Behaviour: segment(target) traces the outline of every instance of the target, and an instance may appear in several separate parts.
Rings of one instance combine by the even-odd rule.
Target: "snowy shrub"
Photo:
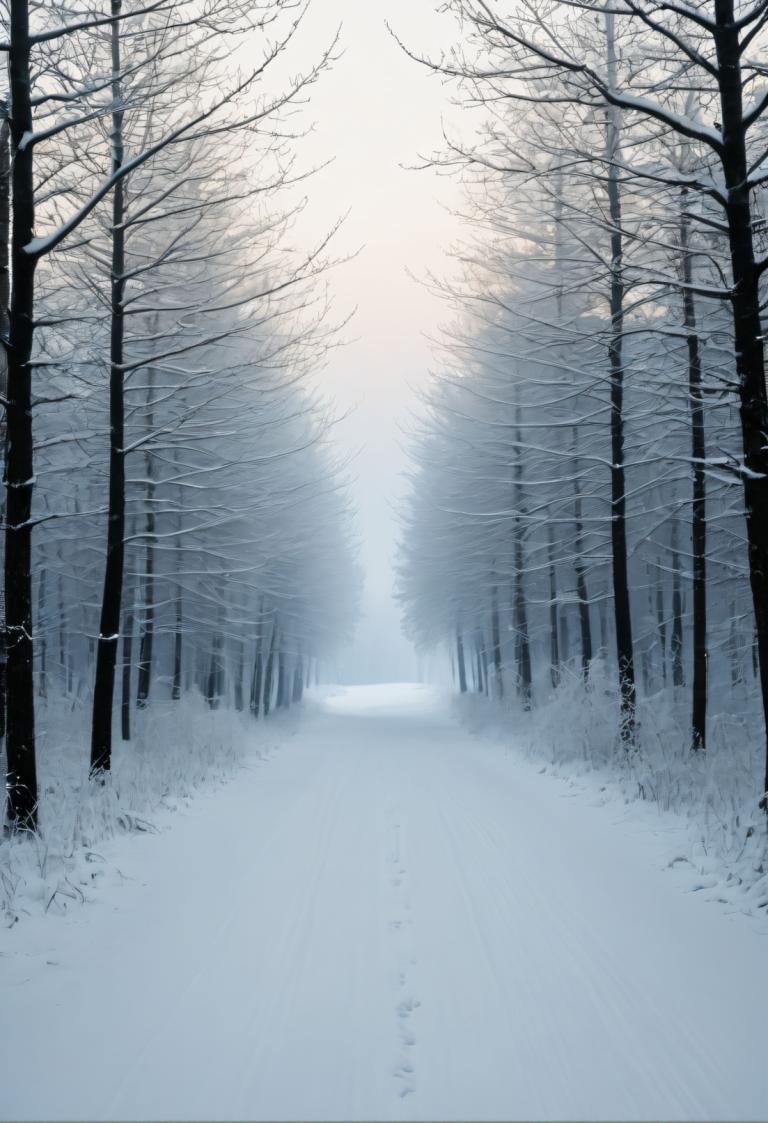
[[[752,734],[753,724],[746,715],[721,713],[712,717],[706,753],[690,752],[688,700],[683,690],[679,701],[666,692],[639,700],[636,744],[628,751],[618,739],[618,701],[612,676],[604,664],[594,662],[587,691],[577,673],[565,667],[560,684],[540,706],[526,713],[516,701],[494,702],[475,694],[462,695],[456,705],[463,721],[476,732],[490,731],[532,760],[544,760],[556,776],[598,786],[603,793],[626,802],[644,800],[688,820],[688,849],[671,860],[688,862],[695,873],[694,887],[715,890],[715,895],[748,910],[768,907],[768,859],[765,816],[754,796],[761,786],[761,744]]]
[[[88,782],[89,759],[82,703],[57,697],[41,706],[39,737],[40,835],[10,834],[0,840],[0,911],[6,923],[12,924],[25,914],[40,910],[65,911],[72,903],[85,901],[95,885],[105,876],[120,876],[97,849],[124,832],[153,832],[161,829],[163,815],[187,803],[201,788],[218,785],[229,779],[248,757],[263,757],[274,743],[273,731],[289,719],[280,715],[266,726],[228,709],[211,710],[200,695],[190,694],[177,703],[159,703],[134,715],[135,737],[131,743],[116,742],[113,769],[103,786]]]

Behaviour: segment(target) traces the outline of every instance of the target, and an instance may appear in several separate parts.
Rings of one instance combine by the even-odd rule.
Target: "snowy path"
[[[559,782],[457,728],[428,689],[353,689],[306,716],[300,731],[274,758],[175,817],[172,831],[124,843],[126,888],[63,919],[30,920],[0,938],[3,1031],[0,1046],[0,1115],[4,1118],[159,1119],[466,1118],[765,1118],[768,1113],[768,1067],[765,1062],[768,938],[756,923],[688,893],[660,867],[663,844],[651,831],[618,823],[622,809],[596,808]]]

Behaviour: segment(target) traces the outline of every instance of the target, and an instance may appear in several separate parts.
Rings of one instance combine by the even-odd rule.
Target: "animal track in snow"
[[[400,1085],[398,1095],[402,1099],[416,1092],[416,1071],[413,1052],[417,1040],[410,1021],[413,1013],[421,1004],[411,993],[409,972],[417,963],[412,946],[413,930],[408,888],[408,873],[407,850],[399,816],[390,808],[387,815],[387,848],[386,853],[392,908],[388,925],[394,963],[393,982],[395,979],[398,993],[395,1003],[395,1012],[400,1052],[391,1072]]]

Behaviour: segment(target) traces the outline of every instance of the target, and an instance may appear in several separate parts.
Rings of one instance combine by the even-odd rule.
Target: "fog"
[[[343,335],[348,344],[333,351],[320,379],[323,389],[334,397],[338,411],[348,415],[335,431],[340,449],[353,456],[354,495],[365,580],[361,618],[354,642],[327,672],[346,682],[414,679],[420,672],[417,655],[401,633],[399,609],[392,595],[398,506],[406,463],[402,436],[432,363],[430,342],[446,309],[419,281],[430,270],[441,273],[449,267],[446,253],[460,226],[453,212],[460,196],[455,181],[432,170],[411,170],[420,157],[440,148],[442,121],[457,117],[448,88],[405,55],[387,29],[386,22],[410,47],[434,52],[453,30],[448,17],[435,15],[433,0],[391,0],[384,6],[352,0],[324,0],[311,6],[292,58],[314,59],[341,26],[341,57],[313,88],[304,116],[315,124],[312,133],[299,145],[300,158],[317,164],[332,159],[307,185],[308,206],[298,228],[308,245],[323,234],[338,216],[350,212],[336,241],[336,253],[359,253],[333,271],[330,281],[336,315],[357,311]]]

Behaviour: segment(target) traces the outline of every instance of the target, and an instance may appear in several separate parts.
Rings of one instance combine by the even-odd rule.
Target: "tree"
[[[262,64],[180,120],[174,120],[163,135],[140,147],[128,160],[122,156],[121,137],[126,79],[135,71],[120,59],[119,31],[129,19],[139,42],[144,21],[160,16],[168,45],[166,58],[173,59],[175,30],[196,36],[201,46],[217,38],[265,28],[284,7],[280,2],[255,9],[247,3],[231,4],[230,18],[220,22],[217,4],[194,5],[183,0],[163,0],[126,9],[115,0],[109,14],[95,12],[73,20],[66,10],[61,24],[54,23],[55,12],[38,28],[31,28],[28,0],[12,0],[8,25],[8,43],[11,115],[12,179],[11,296],[8,343],[8,404],[7,509],[5,571],[8,654],[8,813],[11,824],[21,829],[35,829],[37,821],[37,789],[34,730],[31,543],[34,477],[32,419],[32,378],[35,332],[35,274],[41,264],[79,228],[105,197],[116,190],[112,218],[121,214],[124,180],[160,153],[181,142],[261,121],[274,107],[272,103],[249,102],[266,68],[289,44],[297,22],[267,52]],[[115,135],[111,171],[87,190],[85,198],[62,219],[55,208],[70,196],[64,189],[51,193],[50,229],[35,237],[35,153],[40,145],[63,144],[77,131],[106,116],[111,116]],[[100,28],[111,29],[111,69],[106,80],[94,66],[76,78],[67,64],[58,66],[61,51]],[[107,596],[110,607],[100,633],[101,682],[114,681],[120,610],[114,612],[115,596]],[[119,443],[119,329],[115,326],[113,341],[113,446]],[[119,514],[112,518],[110,589],[122,585]],[[122,280],[119,265],[121,236],[117,231],[113,261],[113,309],[120,309]],[[113,456],[111,494],[114,513],[119,506],[122,468],[117,454]],[[39,53],[47,58],[46,79],[39,89],[33,86],[33,60]],[[106,721],[105,689],[98,691],[98,718]],[[151,60],[157,66],[163,58],[162,49]],[[34,113],[45,115],[40,127],[35,124]],[[97,105],[98,95],[106,91],[109,99]],[[306,85],[307,78],[297,80],[293,89]]]

